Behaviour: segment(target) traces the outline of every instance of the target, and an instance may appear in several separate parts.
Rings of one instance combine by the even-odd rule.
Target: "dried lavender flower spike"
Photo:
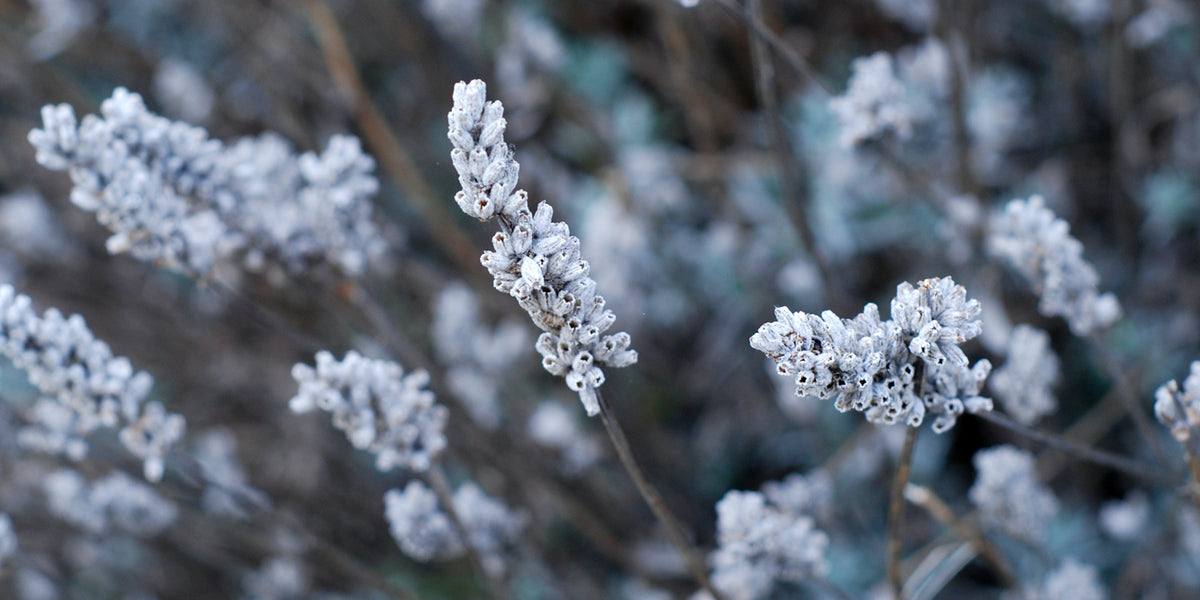
[[[1058,503],[1052,491],[1037,480],[1033,454],[1009,445],[1003,445],[978,451],[973,459],[977,472],[977,479],[968,492],[968,498],[979,508],[981,521],[986,525],[997,528],[1017,538],[1036,543],[1042,542],[1049,524],[1057,512]]]
[[[1156,389],[1155,414],[1160,423],[1170,428],[1173,436],[1182,443],[1188,442],[1200,424],[1200,361],[1194,361],[1191,365],[1189,374],[1182,387],[1174,379]]]
[[[848,88],[845,93],[830,100],[830,108],[836,115],[841,126],[840,143],[844,148],[850,148],[864,141],[881,136],[889,131],[893,131],[901,138],[908,138],[912,132],[912,112],[905,97],[905,88],[896,76],[892,56],[885,52],[878,52],[870,56],[855,59],[852,64],[853,71]]]
[[[1046,332],[1022,323],[1013,329],[1008,345],[1006,363],[992,374],[990,384],[1007,413],[1020,423],[1030,425],[1043,416],[1053,413],[1057,407],[1057,402],[1051,389],[1057,379],[1059,366],[1058,358],[1050,347],[1049,337]]]
[[[626,332],[604,335],[616,320],[613,312],[605,308],[604,298],[596,293],[596,282],[588,276],[589,264],[581,256],[579,239],[570,234],[567,224],[553,221],[553,209],[543,201],[531,212],[525,191],[516,189],[519,166],[504,138],[505,122],[502,103],[486,100],[486,84],[479,80],[454,85],[453,107],[448,116],[448,136],[454,147],[450,155],[462,188],[454,199],[464,213],[481,220],[498,219],[501,228],[493,238],[494,250],[485,252],[480,260],[493,276],[495,288],[514,297],[542,332],[535,346],[543,358],[543,367],[553,375],[564,377],[568,387],[579,394],[589,417],[601,412],[596,391],[606,378],[601,367],[624,367],[636,363],[637,352],[629,348],[631,338]]]
[[[941,433],[952,427],[961,413],[991,411],[993,402],[979,394],[992,365],[985,358],[971,366],[959,345],[981,334],[981,303],[967,297],[965,289],[948,277],[923,280],[916,287],[906,282],[899,285],[891,306],[892,320],[881,321],[877,306],[870,302],[854,319],[842,319],[829,310],[819,316],[779,307],[775,310],[776,321],[762,325],[750,339],[750,345],[776,362],[778,374],[794,378],[797,395],[835,400],[834,407],[843,412],[854,410],[865,413],[867,421],[878,424],[903,423],[911,427],[919,427],[927,414],[935,415],[933,431]]]
[[[343,431],[353,446],[376,454],[376,468],[385,472],[398,466],[417,472],[427,471],[447,444],[443,433],[449,413],[425,387],[429,381],[429,373],[420,370],[407,374],[396,362],[366,358],[352,350],[339,362],[327,350],[316,353],[316,368],[298,362],[291,371],[300,388],[288,405],[294,413],[306,413],[316,408],[331,413],[334,426]]]
[[[1114,295],[1098,292],[1099,277],[1094,267],[1083,258],[1083,245],[1069,234],[1069,225],[1047,208],[1042,197],[1035,195],[1026,200],[1011,200],[1001,213],[991,220],[987,237],[988,252],[993,256],[1005,260],[1029,282],[1040,297],[1039,312],[1047,316],[1062,316],[1076,335],[1084,335],[1109,326],[1121,316],[1121,308]]]
[[[172,445],[183,437],[185,426],[184,417],[166,411],[160,403],[144,401],[154,382],[147,372],[135,372],[128,358],[114,356],[106,342],[96,339],[80,315],[65,317],[56,309],[49,309],[41,316],[36,315],[30,297],[17,293],[11,285],[0,285],[0,353],[10,359],[14,366],[26,372],[31,383],[45,395],[70,411],[52,410],[43,407],[33,412],[34,419],[42,419],[20,436],[26,444],[44,449],[64,451],[80,459],[87,449],[81,438],[98,427],[121,427],[120,439],[129,451],[144,461],[145,478],[152,481],[160,481],[164,468],[163,460]]]
[[[795,582],[824,577],[828,569],[825,554],[829,544],[829,536],[816,528],[812,518],[792,512],[769,503],[762,493],[750,491],[729,491],[716,505],[718,547],[709,555],[713,568],[713,585],[729,598],[739,600],[757,600],[766,597],[777,581]]]
[[[208,136],[207,130],[150,113],[140,95],[119,87],[101,106],[100,115],[87,115],[79,122],[69,104],[49,105],[42,109],[43,128],[32,130],[27,137],[36,150],[37,161],[50,170],[68,170],[74,185],[70,200],[113,231],[105,246],[111,254],[124,253],[199,277],[207,276],[218,263],[238,255],[249,269],[258,269],[269,259],[293,274],[319,262],[329,263],[351,277],[363,274],[369,261],[381,255],[387,246],[371,219],[370,197],[378,188],[373,159],[364,153],[357,137],[333,135],[324,152],[297,154],[278,136],[272,134],[243,138],[228,146]]]

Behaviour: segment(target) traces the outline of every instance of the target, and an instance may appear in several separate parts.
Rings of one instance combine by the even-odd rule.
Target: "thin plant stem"
[[[714,0],[718,4],[745,23],[753,33],[766,42],[791,68],[816,85],[830,96],[834,95],[831,86],[824,82],[813,67],[798,53],[760,21],[754,18],[748,9],[739,5],[733,0]]]
[[[750,33],[752,68],[755,75],[756,91],[763,110],[771,153],[780,179],[783,208],[803,246],[816,266],[824,288],[829,294],[835,308],[848,305],[826,258],[816,242],[815,233],[806,214],[808,203],[802,192],[805,188],[802,179],[804,163],[798,160],[789,143],[780,117],[775,89],[775,70],[762,37]],[[748,0],[745,11],[754,24],[761,25],[761,0]]]
[[[892,488],[888,514],[886,552],[887,550],[887,576],[894,600],[903,600],[903,589],[904,579],[901,572],[900,560],[901,556],[901,536],[906,504],[903,494],[911,472],[911,464],[919,428],[906,426],[906,436],[899,457]]]
[[[1138,396],[1133,387],[1119,360],[1098,335],[1093,334],[1087,338],[1098,351],[1106,367],[1113,377],[1119,394],[1141,435],[1151,447],[1160,463],[1169,465],[1169,456],[1155,428],[1141,407]]]
[[[976,416],[1039,443],[1074,455],[1082,459],[1111,468],[1142,479],[1148,479],[1160,482],[1170,477],[1159,469],[1104,451],[1081,446],[1067,439],[1020,424],[1002,415],[991,412],[979,412]]]
[[[507,587],[501,578],[492,574],[486,567],[482,557],[472,543],[470,533],[461,519],[453,503],[453,498],[441,464],[436,464],[427,472],[427,479],[440,501],[460,537],[467,552],[475,566],[487,581],[493,598],[504,600],[508,598]]]
[[[932,489],[908,483],[904,493],[906,499],[923,508],[938,521],[952,530],[961,538],[969,542],[991,567],[1004,586],[1010,589],[1015,587],[1017,583],[1011,566],[1003,555],[972,520],[959,517]]]
[[[327,2],[323,0],[308,0],[304,4],[329,70],[336,84],[352,104],[355,119],[380,163],[429,227],[436,233],[435,238],[441,242],[442,247],[461,269],[470,270],[478,265],[477,256],[468,249],[475,247],[438,199],[438,195],[422,174],[416,163],[397,137],[367,91],[350,52],[343,32]]]
[[[601,390],[596,389],[601,419],[623,465],[643,498],[665,530],[669,539],[684,560],[688,570],[696,581],[717,600],[723,600],[723,596],[712,586],[706,570],[678,522],[647,477],[644,471],[636,460],[623,430],[612,413],[607,401]]]

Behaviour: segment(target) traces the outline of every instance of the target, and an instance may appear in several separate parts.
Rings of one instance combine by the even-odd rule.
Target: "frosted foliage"
[[[8,246],[31,257],[61,260],[69,258],[76,250],[68,235],[57,221],[52,210],[37,193],[26,191],[20,191],[0,197],[0,235]]]
[[[386,514],[393,536],[406,555],[420,562],[451,559],[463,555],[465,551],[462,541],[449,517],[439,508],[436,494],[420,481],[411,481],[403,491],[389,490],[385,496]],[[485,567],[494,574],[501,574],[505,568],[500,552],[519,538],[527,522],[524,516],[511,510],[502,503],[488,496],[473,483],[466,482],[453,495],[454,505],[470,538],[471,545],[483,559]]]
[[[1113,0],[1048,0],[1053,9],[1077,26],[1086,29],[1091,29],[1103,24],[1109,19],[1112,9]]]
[[[483,0],[422,0],[421,5],[421,10],[425,17],[430,20],[439,31],[456,42],[463,43],[468,43],[474,40],[479,34],[482,21],[484,5]]]
[[[33,0],[29,3],[34,10],[37,31],[28,39],[26,45],[31,54],[41,60],[49,59],[66,49],[75,37],[82,31],[92,25],[96,15],[96,11],[92,3],[85,0]]]
[[[1115,539],[1131,542],[1137,540],[1149,524],[1150,513],[1152,508],[1149,500],[1144,493],[1134,491],[1123,501],[1106,502],[1101,507],[1097,517],[1102,531]]]
[[[315,368],[298,362],[291,371],[300,388],[289,404],[293,412],[304,413],[317,409],[331,413],[334,426],[344,432],[353,446],[376,454],[376,467],[382,472],[398,467],[420,472],[428,470],[447,443],[443,431],[448,415],[446,408],[436,402],[433,393],[425,388],[429,381],[429,374],[422,369],[408,374],[395,362],[366,358],[352,350],[339,362],[327,351],[317,352]]]
[[[1047,316],[1062,316],[1076,335],[1085,335],[1110,325],[1121,316],[1121,307],[1112,293],[1098,293],[1099,277],[1094,267],[1082,258],[1083,245],[1069,234],[1069,226],[1046,207],[1042,197],[1035,195],[1026,200],[1014,200],[1008,203],[1003,211],[991,220],[987,237],[987,247],[990,254],[1008,263],[1029,282],[1040,297],[1039,312]]]
[[[362,274],[369,259],[381,255],[386,246],[371,220],[370,196],[377,190],[373,159],[363,153],[357,137],[333,136],[324,152],[296,155],[282,139],[272,134],[244,138],[230,146],[209,138],[206,130],[149,113],[140,95],[119,87],[101,106],[100,115],[88,115],[79,123],[70,105],[48,105],[42,109],[43,127],[28,134],[40,164],[51,170],[69,170],[74,186],[70,200],[81,209],[95,214],[98,221],[113,231],[105,246],[112,254],[128,252],[139,259],[205,277],[219,261],[241,255],[249,268],[260,268],[269,259],[294,274],[318,262],[330,263],[348,275]]]
[[[830,107],[837,117],[841,130],[839,139],[842,146],[848,148],[866,140],[878,137],[890,130],[903,138],[908,137],[912,130],[912,117],[905,98],[905,88],[895,75],[892,56],[884,52],[879,52],[871,56],[855,59],[852,64],[853,71],[848,88],[845,93],[830,100]]]
[[[981,304],[966,297],[966,290],[947,277],[922,280],[916,287],[906,282],[900,285],[891,304],[892,321],[881,321],[877,306],[871,302],[853,319],[841,319],[831,311],[816,315],[776,307],[776,321],[762,325],[750,340],[751,346],[775,361],[778,374],[795,379],[796,395],[833,400],[838,411],[860,410],[870,423],[920,426],[928,413],[934,416],[933,430],[940,433],[952,428],[961,413],[992,410],[991,400],[979,394],[992,365],[984,358],[971,367],[959,345],[979,335]]]
[[[390,526],[391,534],[406,555],[419,562],[451,559],[462,555],[466,551],[449,517],[439,509],[437,495],[420,481],[411,481],[402,492],[394,489],[385,493],[385,514]]]
[[[562,469],[566,474],[573,475],[584,471],[600,458],[601,447],[597,440],[582,432],[575,420],[575,414],[559,403],[551,401],[543,401],[530,416],[527,427],[530,437],[539,444],[556,449],[562,453]]]
[[[795,473],[789,475],[781,481],[766,482],[762,487],[762,492],[771,503],[794,514],[807,514],[819,517],[827,516],[832,513],[834,488],[832,476],[826,470],[817,470],[805,475]]]
[[[187,121],[204,121],[211,113],[216,101],[215,94],[198,71],[187,62],[171,58],[164,58],[158,65],[154,75],[153,86],[155,97],[173,114]]]
[[[1059,364],[1058,358],[1050,347],[1049,337],[1046,332],[1028,325],[1021,324],[1015,327],[1009,339],[1006,362],[991,375],[990,386],[1007,413],[1020,422],[1029,426],[1043,416],[1053,413],[1057,407],[1057,402],[1051,389],[1057,379]]]
[[[114,528],[139,537],[147,537],[156,535],[172,525],[177,515],[177,510],[174,504],[160,496],[151,488],[118,471],[92,484],[75,472],[67,469],[61,469],[46,476],[41,483],[47,499],[47,505],[51,513],[72,524],[93,533],[101,533]]]
[[[164,458],[171,445],[183,437],[185,423],[182,416],[169,413],[157,402],[144,402],[154,380],[148,373],[135,371],[127,358],[114,356],[106,343],[95,338],[80,315],[65,317],[56,309],[50,308],[40,317],[34,312],[31,299],[7,285],[0,285],[0,352],[28,375],[30,383],[69,412],[37,405],[31,415],[36,421],[20,435],[27,446],[80,458],[87,452],[80,438],[98,427],[121,428],[120,439],[127,449],[144,461],[145,478],[156,481],[162,477]]]
[[[460,517],[469,536],[471,545],[480,555],[487,571],[498,576],[504,572],[505,566],[501,554],[504,548],[513,544],[519,539],[527,523],[527,517],[511,510],[501,502],[486,495],[478,486],[471,482],[466,482],[455,491],[453,498],[455,509]]]
[[[248,599],[259,600],[298,600],[305,597],[309,590],[309,581],[300,558],[292,556],[277,556],[269,559],[256,570],[246,575],[242,582],[243,589]]]
[[[4,567],[10,558],[15,555],[18,549],[18,539],[13,528],[12,522],[9,515],[0,512],[0,568]]]
[[[564,377],[568,387],[578,393],[590,417],[600,413],[597,390],[606,377],[601,367],[624,367],[636,363],[637,352],[628,348],[632,340],[626,332],[604,335],[616,320],[613,311],[605,309],[605,299],[596,293],[596,282],[588,276],[591,267],[581,256],[579,239],[571,235],[567,224],[553,221],[553,209],[543,201],[534,212],[529,210],[526,192],[516,189],[519,166],[503,136],[506,123],[500,101],[486,101],[486,86],[481,80],[456,84],[453,95],[454,105],[448,116],[448,136],[454,146],[451,155],[462,189],[454,199],[464,213],[481,220],[497,219],[501,229],[492,238],[494,250],[485,252],[480,260],[493,276],[495,289],[513,296],[543,332],[534,345],[543,358],[543,367],[553,375]]]
[[[893,18],[916,30],[927,30],[932,27],[936,11],[934,0],[875,0],[876,4],[886,13]]]
[[[710,554],[709,560],[713,567],[712,580],[714,587],[732,600],[753,600],[766,597],[776,582],[797,582],[816,577],[824,577],[827,570],[825,554],[829,541],[827,535],[816,529],[811,518],[795,514],[769,504],[762,494],[755,492],[729,491],[717,504],[717,549]]]
[[[453,283],[446,287],[437,298],[434,306],[432,330],[434,347],[442,364],[446,365],[446,382],[476,422],[490,430],[500,426],[501,412],[498,400],[500,385],[530,341],[526,328],[513,320],[505,320],[492,329],[479,320],[480,309],[477,298],[465,284]]]
[[[999,529],[1014,537],[1034,543],[1042,543],[1047,527],[1057,512],[1058,504],[1051,490],[1036,480],[1034,460],[1030,453],[1008,445],[1002,445],[977,452],[973,460],[977,473],[977,479],[968,492],[969,499],[978,508],[981,520],[987,526]]]
[[[1194,361],[1191,365],[1189,374],[1181,388],[1176,380],[1172,380],[1156,389],[1155,413],[1158,420],[1171,429],[1172,435],[1181,442],[1189,441],[1200,423],[1200,361]]]
[[[1109,595],[1101,583],[1097,569],[1093,566],[1081,563],[1072,558],[1067,558],[1054,571],[1050,573],[1040,585],[1026,585],[1018,592],[1010,592],[1003,595],[1003,600],[1107,600]]]

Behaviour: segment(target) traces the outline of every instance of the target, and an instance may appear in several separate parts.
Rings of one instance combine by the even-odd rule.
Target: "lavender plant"
[[[1200,11],[1180,0],[785,3],[729,0],[585,3],[440,0],[400,3],[133,2],[1,2],[0,103],[0,335],[0,592],[0,598],[226,598],[312,600],[499,598],[1105,598],[1194,598],[1200,591],[1200,447],[1196,445],[1197,309],[1198,87],[1193,78]],[[518,302],[473,293],[475,219],[499,229],[482,259],[495,287]],[[523,311],[534,322],[545,378],[528,371]],[[583,414],[569,410],[576,397],[612,438],[610,453]],[[337,434],[289,411],[329,413]],[[65,311],[37,312],[18,290]],[[941,436],[919,436],[926,419]]]

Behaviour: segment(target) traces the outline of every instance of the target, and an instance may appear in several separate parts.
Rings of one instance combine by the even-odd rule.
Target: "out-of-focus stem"
[[[906,436],[899,457],[892,488],[888,514],[887,544],[887,564],[885,569],[894,600],[903,600],[903,588],[904,580],[900,566],[902,522],[904,518],[905,506],[904,492],[911,472],[911,464],[919,428],[906,426]]]
[[[475,247],[460,228],[446,208],[447,203],[439,201],[435,192],[371,99],[351,56],[342,30],[325,0],[308,0],[305,5],[326,61],[330,73],[341,90],[352,103],[356,120],[373,152],[394,183],[404,191],[406,197],[431,229],[447,253],[461,269],[468,271],[478,267],[478,256],[469,249]]]
[[[909,483],[905,489],[904,495],[910,501],[924,508],[937,520],[954,531],[961,538],[971,543],[974,548],[990,565],[1004,586],[1011,589],[1017,584],[1011,565],[980,529],[970,520],[958,517],[950,507],[931,489]]]
[[[508,595],[505,583],[500,577],[494,575],[487,569],[482,557],[471,542],[470,533],[461,519],[454,505],[452,495],[443,470],[440,464],[436,464],[427,472],[427,479],[440,501],[444,510],[449,517],[461,539],[472,561],[488,583],[493,598],[506,600]]]
[[[670,541],[683,558],[690,573],[701,586],[716,600],[723,600],[723,596],[712,586],[705,568],[678,522],[647,477],[634,455],[623,430],[612,413],[607,400],[598,388],[596,392],[602,421],[622,463],[640,493],[664,529]]]

